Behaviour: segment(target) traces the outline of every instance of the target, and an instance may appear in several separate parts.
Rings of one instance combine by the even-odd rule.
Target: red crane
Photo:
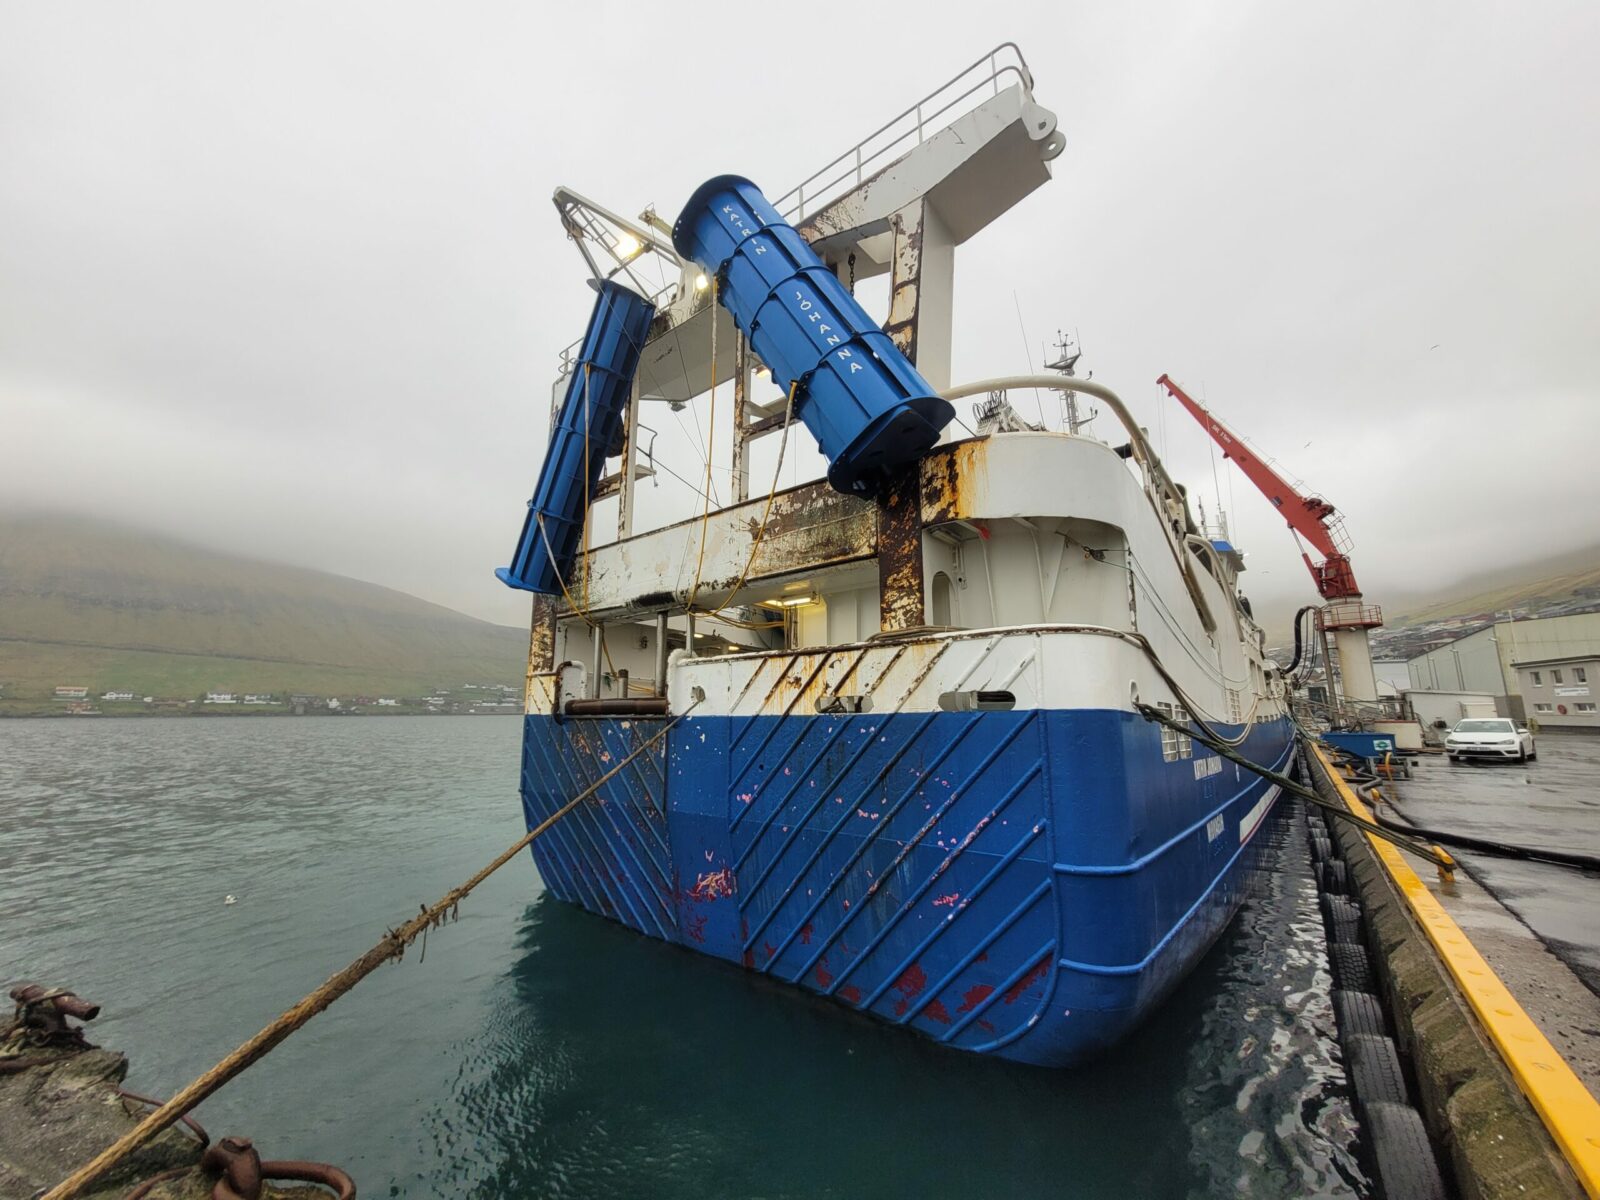
[[[1233,461],[1283,515],[1290,529],[1322,555],[1318,562],[1302,547],[1302,556],[1313,577],[1318,593],[1332,605],[1347,606],[1339,602],[1360,601],[1361,595],[1348,554],[1351,546],[1335,507],[1320,497],[1303,495],[1253,452],[1209,411],[1164,374],[1157,381],[1194,416],[1222,449],[1225,457]],[[1371,626],[1380,623],[1378,619],[1367,621],[1358,619],[1357,623]]]

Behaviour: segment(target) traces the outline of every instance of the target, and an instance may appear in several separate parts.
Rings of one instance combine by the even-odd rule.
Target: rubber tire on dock
[[[1328,923],[1327,939],[1330,944],[1345,944],[1365,946],[1363,933],[1359,920],[1336,920]]]
[[[1364,1111],[1372,1104],[1387,1102],[1409,1106],[1410,1100],[1395,1042],[1384,1035],[1357,1034],[1343,1039],[1347,1070],[1356,1094],[1357,1107]]]
[[[1332,840],[1325,833],[1320,834],[1313,832],[1311,838],[1313,857],[1319,863],[1331,860],[1334,856]]]
[[[1371,992],[1375,990],[1375,978],[1366,949],[1360,945],[1345,943],[1333,943],[1328,946],[1329,964],[1335,987],[1343,990]]]
[[[1320,900],[1321,911],[1326,921],[1330,923],[1342,921],[1360,921],[1362,913],[1359,903],[1346,896],[1324,894]]]
[[[1371,993],[1336,988],[1332,992],[1332,1002],[1341,1041],[1363,1035],[1387,1036],[1386,1021],[1381,1002],[1377,996]]]
[[[1324,892],[1337,895],[1349,895],[1348,869],[1345,863],[1331,859],[1317,864],[1316,871],[1319,888]]]
[[[1448,1195],[1419,1112],[1407,1106],[1376,1101],[1368,1107],[1364,1117],[1363,1141],[1373,1162],[1380,1197],[1384,1200],[1446,1200]]]

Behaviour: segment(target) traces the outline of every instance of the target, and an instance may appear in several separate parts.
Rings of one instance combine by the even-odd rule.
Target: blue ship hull
[[[1069,1065],[1110,1047],[1148,1014],[1221,933],[1245,895],[1255,836],[1277,801],[1278,789],[1203,750],[1165,762],[1160,729],[1132,714],[1108,709],[689,718],[533,845],[544,883],[556,896],[649,934],[784,980],[963,1050],[1049,1066]],[[530,829],[635,749],[661,725],[655,719],[526,717],[521,792]],[[1290,723],[1283,718],[1253,725],[1241,750],[1253,760],[1287,771],[1293,746]]]

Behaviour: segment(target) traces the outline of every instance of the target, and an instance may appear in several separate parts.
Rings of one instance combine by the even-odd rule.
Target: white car
[[[1505,718],[1467,718],[1457,722],[1445,739],[1445,748],[1452,765],[1470,757],[1526,762],[1538,758],[1533,735],[1526,729]]]

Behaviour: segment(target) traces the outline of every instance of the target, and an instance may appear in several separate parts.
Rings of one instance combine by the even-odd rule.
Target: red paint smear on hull
[[[964,993],[963,1002],[958,1008],[958,1013],[966,1013],[972,1011],[992,994],[994,989],[991,985],[981,984],[973,987]]]
[[[1039,961],[1030,971],[1007,990],[1004,996],[1004,1002],[1008,1005],[1015,1003],[1029,988],[1043,979],[1048,970],[1049,960],[1048,956]]]

